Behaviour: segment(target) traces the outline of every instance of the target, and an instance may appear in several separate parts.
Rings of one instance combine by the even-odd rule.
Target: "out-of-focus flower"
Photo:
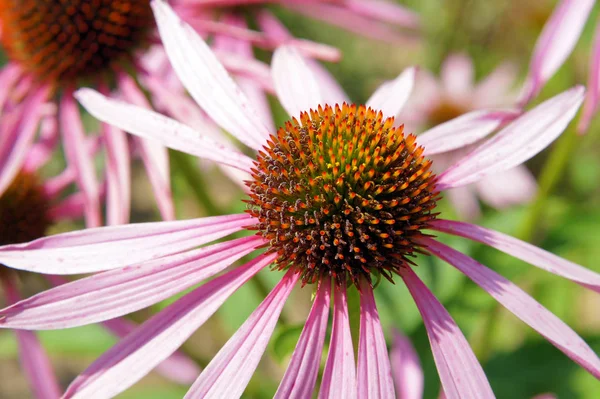
[[[448,57],[442,65],[439,80],[426,70],[419,70],[415,85],[415,93],[410,99],[398,119],[405,123],[405,129],[415,132],[434,127],[422,134],[443,134],[445,123],[457,119],[452,123],[466,120],[467,125],[471,123],[470,117],[481,117],[480,113],[474,111],[497,108],[499,112],[506,112],[506,117],[503,123],[507,123],[519,114],[515,109],[512,113],[508,107],[514,107],[516,100],[516,94],[512,92],[516,79],[516,70],[512,65],[507,63],[498,67],[480,82],[475,83],[472,60],[463,54],[456,54]],[[478,181],[477,183],[448,191],[448,197],[462,218],[475,219],[480,213],[477,197],[494,207],[500,209],[527,202],[535,196],[536,186],[535,179],[523,164],[514,168]],[[435,171],[440,172],[467,154],[477,143],[457,150],[441,152],[433,157]]]
[[[227,298],[267,265],[286,274],[207,366],[190,389],[187,397],[239,397],[254,373],[289,294],[296,285],[315,285],[316,297],[276,397],[311,397],[317,380],[330,309],[333,301],[333,328],[319,395],[326,397],[394,397],[392,372],[372,287],[373,277],[402,278],[422,314],[444,390],[449,398],[486,398],[494,396],[482,369],[456,323],[411,268],[416,253],[432,254],[450,263],[593,375],[600,378],[600,359],[576,333],[517,286],[490,269],[433,238],[427,231],[449,233],[483,243],[596,291],[600,290],[600,275],[515,238],[468,223],[440,219],[435,210],[439,193],[514,167],[538,153],[563,132],[583,101],[584,91],[578,86],[545,102],[521,116],[437,177],[430,169],[432,162],[424,157],[424,152],[471,144],[472,137],[483,134],[481,126],[465,135],[462,129],[436,140],[431,135],[424,150],[413,136],[394,126],[394,119],[408,98],[415,74],[412,68],[379,88],[364,106],[348,105],[337,96],[343,93],[333,80],[320,80],[293,46],[277,49],[272,65],[276,94],[292,119],[271,135],[250,103],[207,46],[164,2],[152,3],[165,47],[177,74],[194,99],[218,125],[257,152],[256,160],[218,144],[191,128],[152,111],[111,99],[91,89],[80,89],[76,98],[95,116],[128,131],[200,157],[234,167],[250,175],[247,213],[190,220],[94,228],[0,248],[0,261],[17,269],[56,274],[99,273],[39,294],[0,311],[0,327],[32,330],[66,328],[110,319],[141,309],[215,276],[158,313],[99,358],[68,387],[65,397],[113,396],[130,387],[175,350],[220,307]],[[360,328],[357,365],[354,360],[346,290],[351,283],[360,291]],[[258,234],[199,247],[245,229]],[[218,275],[233,263],[258,249],[261,253],[251,261]]]

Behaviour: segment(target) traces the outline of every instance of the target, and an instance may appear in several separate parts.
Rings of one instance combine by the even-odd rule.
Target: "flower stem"
[[[354,283],[347,288],[347,301],[349,317],[350,326],[355,356],[356,358],[358,351],[358,347],[360,328],[360,294]]]

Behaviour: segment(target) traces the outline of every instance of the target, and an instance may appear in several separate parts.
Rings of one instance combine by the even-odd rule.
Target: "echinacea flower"
[[[258,114],[204,42],[163,2],[153,2],[159,29],[175,71],[198,104],[221,127],[258,152],[255,160],[212,141],[188,126],[144,108],[111,99],[91,89],[81,89],[76,97],[94,116],[137,134],[194,155],[230,166],[249,174],[248,213],[177,221],[96,228],[44,238],[25,244],[0,247],[0,261],[17,269],[56,274],[97,273],[42,293],[0,311],[0,327],[33,330],[66,328],[114,318],[148,306],[191,287],[195,288],[148,320],[94,362],[68,387],[65,397],[113,397],[133,384],[174,351],[221,306],[230,295],[268,265],[284,274],[278,284],[210,362],[191,387],[186,397],[240,397],[255,371],[291,290],[299,284],[317,290],[311,310],[275,397],[310,397],[316,384],[331,306],[333,319],[329,350],[320,388],[320,397],[394,397],[392,373],[372,286],[374,276],[403,280],[422,314],[445,393],[450,398],[486,398],[494,396],[481,367],[456,323],[411,267],[417,252],[439,257],[454,266],[595,377],[600,378],[600,359],[574,331],[507,279],[473,259],[441,243],[428,232],[444,232],[481,242],[595,291],[600,291],[600,275],[541,249],[498,232],[467,223],[440,219],[435,206],[441,192],[514,167],[538,153],[563,132],[583,100],[584,90],[576,86],[525,113],[437,177],[416,138],[394,125],[394,117],[407,99],[414,74],[411,70],[378,89],[364,106],[331,103],[341,91],[318,79],[293,47],[280,47],[273,57],[273,75],[278,98],[293,118],[272,135],[263,125]],[[357,365],[354,360],[346,286],[355,285],[360,293],[360,328]],[[257,234],[199,247],[245,229]],[[223,273],[232,263],[258,250],[256,258]],[[448,137],[428,141],[428,151],[447,144]],[[471,139],[456,132],[454,138],[463,144]]]
[[[466,119],[469,125],[473,116],[481,118],[481,110],[515,108],[516,96],[512,91],[517,77],[515,68],[509,63],[502,64],[476,84],[474,80],[474,67],[471,59],[462,54],[453,54],[446,58],[441,67],[439,80],[426,70],[418,70],[414,93],[399,117],[409,131],[417,132],[433,126],[432,131],[425,131],[423,135],[444,133],[444,126],[450,126],[446,122],[456,123]],[[500,209],[530,201],[536,193],[535,179],[524,164],[480,180],[476,183],[447,191],[448,197],[462,218],[473,219],[480,214],[478,197],[491,206]],[[467,154],[479,142],[475,142],[469,146],[456,150],[442,151],[433,156],[435,170],[440,172]],[[516,110],[505,114],[501,123],[505,124],[520,115]]]

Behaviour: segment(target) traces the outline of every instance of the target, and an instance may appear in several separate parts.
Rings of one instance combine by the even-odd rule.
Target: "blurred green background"
[[[423,36],[421,41],[393,45],[373,41],[274,7],[274,11],[295,35],[338,46],[345,56],[339,64],[327,65],[354,101],[363,103],[381,82],[394,77],[408,65],[418,65],[437,73],[444,58],[454,52],[464,52],[474,59],[477,78],[483,77],[503,61],[512,61],[518,66],[521,78],[525,75],[535,41],[556,1],[542,0],[515,1],[503,0],[402,0],[422,16]],[[456,270],[438,260],[422,257],[417,271],[454,317],[476,352],[498,398],[528,398],[544,392],[554,393],[560,398],[600,398],[600,383],[512,315],[497,306],[495,301]],[[536,176],[557,172],[549,194],[543,194],[534,204],[517,207],[501,212],[487,207],[478,223],[511,235],[524,236],[544,249],[600,272],[600,117],[587,135],[573,140],[559,139],[554,145],[527,163]],[[596,352],[600,352],[600,299],[598,295],[488,248],[459,239],[443,237],[449,242],[518,284],[583,336]],[[184,351],[204,365],[244,321],[280,277],[280,273],[266,270],[261,273],[263,286],[248,285],[239,290],[184,346]],[[282,376],[309,309],[311,288],[295,291],[283,311],[284,323],[279,324],[256,374],[243,397],[271,398]],[[425,372],[425,398],[437,398],[439,381],[424,328],[413,301],[399,280],[395,286],[384,281],[376,290],[378,305],[387,335],[394,326],[409,335],[417,349]],[[116,340],[97,325],[62,331],[40,332],[40,336],[51,357],[61,381],[65,386]],[[197,217],[209,214],[210,206],[198,202],[197,192],[199,188],[208,193],[218,213],[239,212],[246,208],[238,201],[242,193],[214,167],[204,165],[204,182],[192,186],[179,166],[182,161],[193,161],[190,157],[179,155],[172,168],[173,186],[179,218]],[[574,53],[538,97],[538,102],[586,80],[591,39],[600,7],[596,6]],[[26,383],[19,370],[14,337],[9,331],[0,331],[0,398],[20,398],[28,396]],[[181,398],[186,390],[153,373],[125,393],[119,398]],[[144,174],[138,166],[133,175],[135,221],[157,220],[158,216]],[[564,166],[549,155],[560,145],[569,146],[562,154],[567,160]],[[278,125],[288,117],[274,100],[273,107]],[[134,320],[143,320],[160,306],[131,315]],[[441,206],[444,217],[455,217],[452,208],[444,201]],[[79,226],[61,225],[56,230],[68,230]],[[266,61],[269,54],[259,53]]]

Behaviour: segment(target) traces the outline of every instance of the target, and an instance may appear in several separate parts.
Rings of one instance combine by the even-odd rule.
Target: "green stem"
[[[207,185],[205,180],[197,165],[195,164],[194,159],[186,154],[176,151],[170,151],[170,155],[171,161],[184,178],[198,201],[205,209],[209,215],[220,215],[224,213],[221,209],[212,199],[207,190]]]
[[[358,346],[360,331],[360,294],[358,290],[353,283],[347,290],[347,301],[349,317],[350,326],[355,356],[357,356],[358,350]]]

